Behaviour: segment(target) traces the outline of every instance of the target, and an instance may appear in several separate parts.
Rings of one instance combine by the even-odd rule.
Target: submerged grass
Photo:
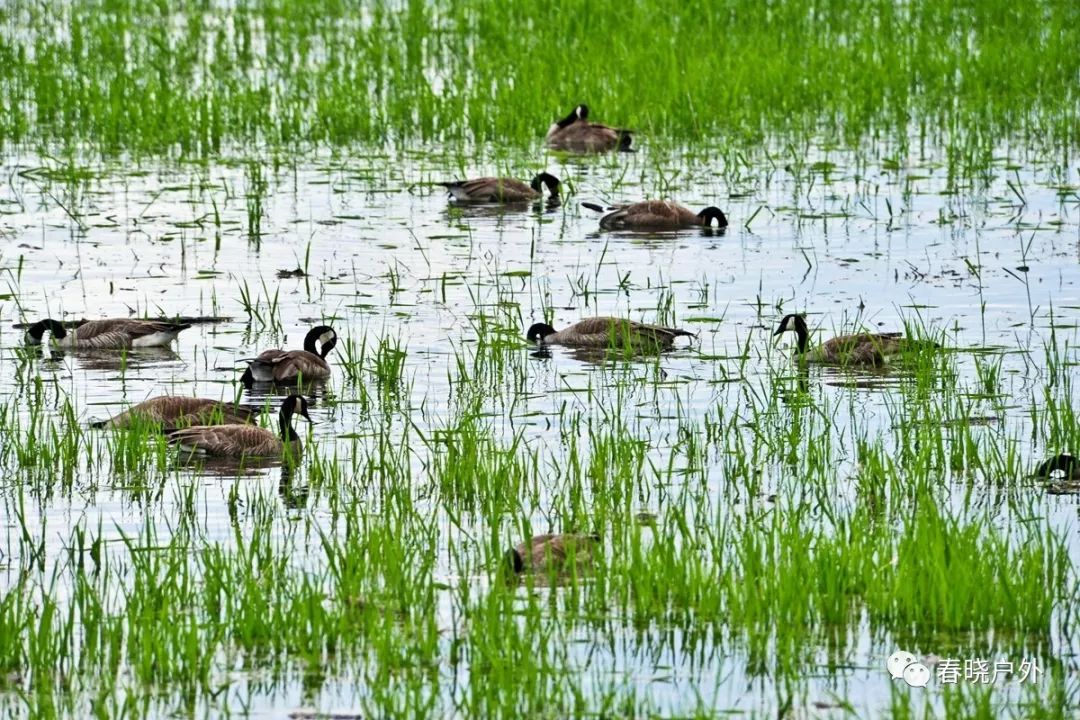
[[[308,3],[292,0],[163,4],[149,0],[73,0],[59,6],[16,0],[5,5],[6,26],[0,30],[0,139],[74,146],[85,142],[109,150],[214,155],[229,147],[427,141],[532,144],[578,101],[590,103],[598,119],[638,130],[646,142],[695,144],[721,137],[736,148],[780,137],[797,144],[823,136],[845,145],[890,138],[902,163],[910,140],[933,143],[981,164],[998,144],[1012,139],[1069,153],[1078,140],[1077,84],[1080,12],[1073,3],[1044,0],[1019,5],[1008,0],[894,3],[890,0],[684,3],[676,13],[663,3],[492,1],[446,2]],[[250,235],[258,239],[258,205],[249,218]]]

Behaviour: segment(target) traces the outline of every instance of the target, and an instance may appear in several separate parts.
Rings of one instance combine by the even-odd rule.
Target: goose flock
[[[164,395],[147,399],[106,420],[91,423],[95,427],[125,428],[140,424],[157,427],[182,454],[241,460],[250,458],[299,459],[302,449],[300,437],[291,423],[296,415],[311,422],[307,400],[301,393],[306,384],[325,381],[332,375],[328,356],[339,340],[331,326],[318,325],[306,333],[302,350],[268,349],[242,361],[247,365],[240,379],[247,389],[260,382],[297,389],[280,403],[277,432],[257,426],[259,413],[251,408],[211,399]],[[678,338],[695,338],[690,331],[613,317],[590,317],[558,330],[546,322],[537,322],[527,329],[525,339],[542,350],[550,346],[642,354],[662,353],[673,349]],[[25,336],[27,344],[41,345],[47,333],[52,344],[65,349],[101,351],[167,347],[191,324],[161,319],[108,318],[66,324],[50,318],[28,325]],[[888,358],[917,346],[897,332],[861,333],[832,338],[813,348],[809,344],[809,330],[804,315],[790,314],[783,317],[774,335],[795,332],[797,340],[794,356],[802,362],[873,367],[882,366]],[[729,223],[723,211],[713,205],[696,212],[669,200],[648,200],[605,207],[594,203],[582,203],[584,207],[604,213],[599,222],[601,230],[654,232],[696,228],[723,230]],[[600,539],[596,534],[536,535],[507,552],[504,565],[513,575],[578,572],[589,564]],[[514,178],[485,177],[440,183],[454,203],[507,205],[545,201],[557,205],[562,199],[560,179],[543,171],[527,183]],[[549,149],[567,153],[632,152],[633,131],[589,121],[589,108],[583,104],[550,126],[545,139]]]

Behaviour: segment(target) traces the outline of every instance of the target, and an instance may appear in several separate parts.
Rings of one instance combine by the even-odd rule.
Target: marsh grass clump
[[[536,143],[572,103],[587,101],[595,114],[614,119],[655,144],[701,141],[720,132],[733,144],[751,148],[767,136],[803,139],[820,134],[851,145],[887,134],[900,139],[902,156],[911,136],[949,146],[952,165],[982,165],[989,150],[1010,137],[1065,147],[1076,145],[1077,25],[1068,5],[1041,1],[1018,10],[1007,1],[897,4],[888,1],[789,3],[779,8],[742,0],[722,6],[692,3],[676,14],[656,3],[628,8],[584,3],[537,5],[517,1],[381,5],[362,15],[346,4],[315,11],[293,0],[231,6],[182,3],[166,12],[150,0],[138,0],[105,11],[91,0],[72,0],[53,13],[31,2],[13,2],[8,29],[0,37],[6,60],[0,73],[0,135],[14,142],[41,140],[71,145],[88,142],[104,149],[210,155],[244,146],[292,147],[314,142],[336,146],[421,140]],[[248,166],[247,235],[256,244],[264,233],[261,165]],[[589,73],[551,73],[566,62],[569,56],[593,58]],[[510,81],[503,57],[530,57],[517,65]],[[693,72],[684,72],[685,58],[694,58]]]

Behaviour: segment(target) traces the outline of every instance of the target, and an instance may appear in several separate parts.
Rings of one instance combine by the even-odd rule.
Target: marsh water
[[[642,452],[635,477],[593,477],[592,495],[619,483],[630,499],[603,510],[657,518],[656,533],[680,516],[705,526],[787,505],[829,503],[837,513],[855,504],[859,438],[899,443],[894,414],[909,378],[901,368],[859,372],[811,368],[802,379],[807,402],[825,410],[831,448],[828,486],[805,487],[778,455],[743,458],[729,434],[750,434],[770,395],[788,393],[799,374],[790,357],[794,336],[771,336],[783,314],[806,311],[819,340],[857,327],[928,332],[942,342],[956,376],[929,389],[978,442],[1016,455],[1008,477],[942,467],[938,481],[953,512],[1006,530],[1033,517],[1064,539],[1071,567],[1080,559],[1077,494],[1055,493],[1025,474],[1050,452],[1038,427],[1050,377],[1074,363],[1080,298],[1080,179],[1072,169],[1002,148],[992,166],[964,177],[933,149],[900,161],[813,147],[794,154],[779,148],[738,162],[710,150],[649,150],[638,153],[575,159],[537,152],[516,157],[476,147],[479,164],[438,150],[366,149],[224,165],[8,155],[0,164],[0,244],[3,270],[0,391],[10,412],[26,417],[33,397],[60,426],[75,421],[96,448],[70,475],[26,482],[17,456],[8,454],[0,490],[0,587],[5,593],[30,570],[25,531],[44,544],[43,579],[65,563],[75,528],[99,530],[109,553],[152,526],[163,543],[183,506],[195,507],[202,543],[242,548],[261,512],[297,567],[322,568],[328,561],[314,531],[296,537],[298,524],[334,534],[341,512],[377,515],[386,502],[383,461],[407,468],[406,496],[431,528],[430,558],[442,663],[430,669],[430,714],[460,714],[459,700],[485,673],[451,657],[453,639],[470,632],[460,606],[462,584],[487,593],[491,563],[525,533],[598,530],[592,496],[569,498],[571,471],[598,453],[591,440],[620,435]],[[739,642],[660,622],[642,622],[610,606],[602,631],[560,628],[558,667],[574,669],[579,712],[625,697],[624,714],[773,716],[879,715],[903,697],[941,709],[947,689],[935,680],[920,689],[890,679],[884,660],[904,642],[923,657],[972,654],[957,638],[914,632],[901,638],[875,631],[865,616],[853,623],[841,650],[813,643],[790,708],[780,698],[780,678],[758,667]],[[341,335],[330,382],[315,390],[304,460],[283,482],[282,468],[204,468],[171,462],[137,478],[113,468],[108,433],[87,426],[135,402],[162,393],[232,399],[269,408],[264,424],[275,423],[277,396],[246,392],[237,383],[243,360],[268,347],[299,347],[308,328],[326,321]],[[161,687],[152,714],[239,712],[270,718],[308,709],[365,715],[394,706],[372,673],[331,672],[316,682],[296,669],[267,677],[221,660],[224,694],[186,704]],[[25,351],[16,321],[130,316],[213,316],[181,334],[171,352],[116,355]],[[589,357],[559,348],[541,357],[524,340],[525,327],[548,318],[556,328],[593,315],[613,315],[688,328],[697,337],[656,358]],[[467,477],[472,458],[445,455],[466,424],[492,445],[535,458],[535,472],[512,513],[496,520],[450,492],[438,473]],[[723,208],[732,223],[724,232],[604,233],[582,200],[606,204],[658,197]],[[436,181],[491,174],[528,178],[545,167],[564,182],[562,204],[464,208],[450,203]],[[1078,643],[1061,613],[1031,651],[1043,667],[1060,667],[1067,695],[1076,698]],[[23,692],[34,678],[17,678],[0,689],[0,704],[10,716],[33,714]],[[995,702],[1014,701],[1030,688],[1014,681],[999,683]],[[557,596],[564,588],[522,588],[517,592]],[[49,591],[62,602],[71,584],[62,580]],[[66,400],[76,409],[74,419],[58,415]]]

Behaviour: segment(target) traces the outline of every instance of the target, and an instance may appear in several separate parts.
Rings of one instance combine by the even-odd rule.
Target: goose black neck
[[[805,354],[807,350],[809,333],[805,323],[795,322],[795,330],[797,337],[797,346],[799,354]]]
[[[280,434],[283,441],[287,443],[294,442],[300,438],[293,427],[291,422],[293,413],[291,409],[283,408],[279,415],[279,422]]]
[[[556,199],[559,195],[560,181],[552,175],[546,172],[537,175],[533,180],[531,186],[536,192],[541,192],[541,187],[546,187],[551,197]]]
[[[62,339],[66,337],[67,332],[62,323],[50,318],[33,323],[27,330],[27,334],[35,343],[40,343],[46,331],[50,332],[54,339]]]

